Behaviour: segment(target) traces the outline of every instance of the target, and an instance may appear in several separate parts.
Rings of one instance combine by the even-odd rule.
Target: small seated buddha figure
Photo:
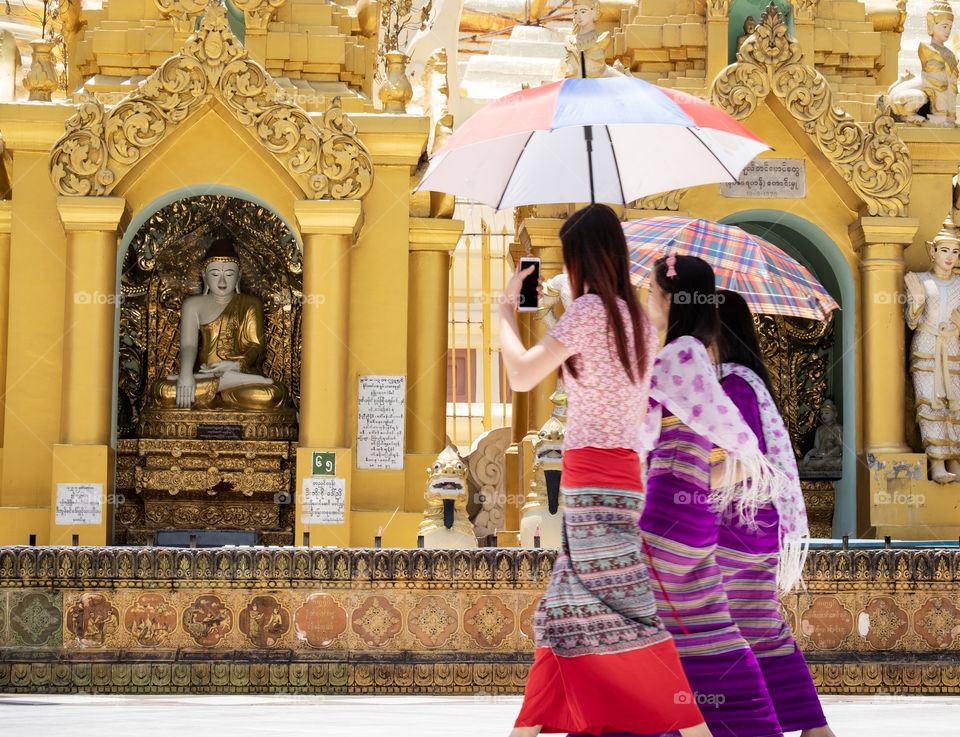
[[[808,451],[798,465],[798,470],[802,473],[817,475],[828,474],[840,474],[842,467],[842,452],[843,446],[842,427],[837,421],[838,412],[836,406],[832,400],[826,398],[821,407],[819,413],[821,424],[816,430],[814,440],[814,447]]]
[[[181,307],[180,330],[180,372],[156,381],[151,392],[152,406],[160,408],[241,410],[245,411],[274,410],[283,407],[288,397],[285,386],[257,373],[265,346],[263,307],[258,297],[240,293],[239,286],[241,274],[239,258],[231,238],[213,240],[204,256],[202,270],[204,293],[185,298]]]
[[[904,122],[942,127],[952,127],[956,125],[956,112],[958,88],[958,64],[956,55],[946,45],[953,29],[954,15],[948,0],[934,0],[926,15],[927,32],[930,36],[930,43],[921,42],[917,48],[921,64],[921,74],[919,78],[907,73],[889,88],[886,96],[888,108],[896,119]]]
[[[745,20],[743,26],[743,33],[738,36],[735,45],[738,52],[743,44],[755,31],[757,27],[757,23],[755,19],[752,15],[748,15]]]

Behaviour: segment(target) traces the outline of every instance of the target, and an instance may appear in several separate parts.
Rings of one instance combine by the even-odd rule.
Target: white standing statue
[[[952,127],[956,125],[956,113],[958,86],[958,64],[956,54],[946,45],[953,29],[954,15],[948,0],[934,0],[926,16],[927,33],[931,36],[929,43],[921,42],[918,47],[918,54],[921,64],[921,77],[915,77],[909,72],[904,75],[887,90],[886,101],[890,111],[896,119],[905,122],[941,127]]]
[[[610,32],[602,32],[595,26],[600,17],[599,0],[575,0],[573,9],[574,31],[565,41],[566,56],[565,67],[566,78],[577,77],[594,77],[621,76],[621,72],[606,64],[606,57],[612,38]]]
[[[915,331],[911,347],[911,371],[915,391],[917,419],[926,453],[931,462],[931,478],[942,485],[960,479],[960,276],[953,272],[960,260],[960,232],[949,217],[940,231],[928,245],[932,263],[930,270],[923,272],[910,272],[905,275],[907,302],[905,313],[907,325]]]

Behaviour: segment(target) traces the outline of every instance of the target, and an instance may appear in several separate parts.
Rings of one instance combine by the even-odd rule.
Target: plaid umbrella
[[[706,220],[674,216],[664,216],[632,221],[624,224],[624,231],[630,252],[632,281],[639,287],[647,280],[657,259],[670,253],[700,257],[712,266],[717,277],[718,287],[740,293],[755,313],[784,315],[826,321],[831,311],[840,308],[837,303],[807,269],[774,245],[737,227]]]

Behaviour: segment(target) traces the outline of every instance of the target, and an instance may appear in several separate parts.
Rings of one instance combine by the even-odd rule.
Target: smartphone
[[[519,298],[518,311],[535,311],[539,309],[538,290],[541,260],[539,257],[524,256],[520,258],[519,270],[524,271],[532,265],[535,267],[532,273],[526,276],[522,283]]]

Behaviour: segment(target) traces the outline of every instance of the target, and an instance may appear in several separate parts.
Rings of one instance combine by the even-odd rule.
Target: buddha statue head
[[[212,241],[203,257],[202,266],[202,279],[204,283],[204,294],[211,294],[217,297],[224,297],[240,291],[239,284],[241,274],[239,257],[236,251],[233,239],[226,237],[221,237]]]
[[[600,16],[600,7],[599,0],[574,0],[573,12],[574,34],[580,34],[594,31]]]
[[[834,403],[831,399],[826,399],[821,406],[819,414],[821,421],[824,425],[831,425],[837,420],[837,409]]]
[[[950,35],[954,21],[954,15],[950,3],[946,0],[934,0],[926,14],[926,20],[927,32],[933,41],[940,44],[944,44]]]
[[[942,228],[928,245],[929,253],[935,275],[941,278],[949,278],[960,259],[960,232],[949,216],[944,222]]]

